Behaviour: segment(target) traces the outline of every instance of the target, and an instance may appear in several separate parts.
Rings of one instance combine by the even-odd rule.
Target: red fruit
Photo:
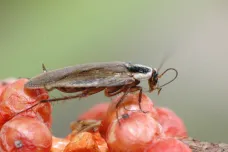
[[[17,114],[17,113],[22,111],[28,108],[32,105],[42,100],[48,99],[48,92],[43,89],[34,89],[32,90],[24,89],[24,84],[29,80],[25,79],[20,79],[15,82],[11,84],[7,85],[7,86],[4,90],[0,96],[0,127],[7,121]]]
[[[101,120],[105,118],[107,111],[108,108],[110,103],[100,103],[102,104],[98,104],[88,110],[84,113],[78,117],[78,120],[84,120],[88,119],[97,120]]]
[[[192,152],[192,151],[187,145],[180,141],[176,139],[172,138],[164,138],[166,139],[162,139],[157,142],[156,143],[151,145],[146,151],[147,152]]]
[[[7,86],[8,85],[16,81],[16,79],[14,78],[10,78],[0,81],[0,95],[1,95],[3,91]]]
[[[97,144],[100,151],[98,152],[108,152],[109,151],[108,148],[106,141],[102,138],[99,132],[95,132],[94,134],[93,132],[93,138]]]
[[[40,152],[49,152],[51,148],[52,142],[52,136],[50,131],[45,124],[38,120],[33,118],[21,116],[17,116],[4,124],[0,132],[0,151],[3,152],[33,152],[31,151]]]
[[[45,123],[48,128],[51,128],[52,124],[52,107],[51,103],[47,102],[49,103],[44,103],[40,104],[32,109],[35,109],[32,111],[35,111],[37,116],[41,121]]]
[[[78,136],[74,136],[71,140],[71,141],[66,147],[64,151],[65,152],[100,152],[98,148],[98,146],[93,137],[92,133],[87,132],[83,132],[78,134],[76,135]]]
[[[146,147],[157,140],[155,139],[162,137],[163,135],[162,129],[159,123],[157,123],[153,117],[152,118],[150,114],[146,114],[141,112],[135,112],[128,115],[124,115],[124,118],[117,120],[113,121],[110,125],[107,132],[106,141],[111,152],[125,152],[127,151],[136,152],[144,151],[145,147]]]
[[[19,115],[23,116],[27,116],[30,117],[35,118],[41,121],[49,128],[51,128],[52,124],[52,108],[51,103],[42,103],[38,105],[33,108],[33,110],[29,110],[19,114]]]
[[[119,106],[117,110],[116,105],[119,101],[122,96],[122,95],[119,96],[113,99],[113,100],[110,104],[105,118],[102,121],[102,123],[99,129],[100,132],[102,136],[103,137],[105,138],[107,130],[109,126],[109,124],[111,124],[113,120],[114,120],[118,117],[116,116],[117,112],[116,112],[118,109],[118,116],[120,116],[127,113],[129,114],[133,113],[137,111],[140,111],[139,106],[138,97],[139,99],[139,94],[128,94],[124,99],[124,101]],[[142,96],[141,107],[144,112],[150,113],[151,116],[156,119],[157,118],[157,114],[153,103],[150,99],[149,97],[144,94],[142,94]]]
[[[156,109],[159,116],[158,121],[161,124],[166,136],[172,137],[176,137],[183,138],[188,137],[186,128],[182,120],[172,111],[166,108],[159,108],[161,107],[157,108]]]
[[[0,96],[4,90],[6,87],[7,86],[1,86],[0,84]],[[0,102],[1,102],[1,101],[0,100]]]
[[[0,83],[0,97],[2,93],[7,86],[8,85],[1,85]],[[1,102],[1,101],[0,100],[0,102]]]
[[[17,80],[19,79],[15,78],[11,77],[12,78],[3,79],[5,80],[0,80],[0,85],[7,85],[12,83],[16,81]]]
[[[68,140],[63,138],[59,138],[52,136],[52,145],[51,152],[63,152],[63,151],[68,143],[71,141]]]

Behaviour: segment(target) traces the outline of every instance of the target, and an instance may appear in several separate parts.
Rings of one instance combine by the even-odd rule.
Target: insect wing
[[[135,81],[133,77],[131,77],[131,74],[126,67],[124,62],[110,62],[108,63],[98,63],[79,65],[51,71],[49,71],[31,79],[25,86],[25,87],[30,88],[44,87],[48,89],[59,87],[93,87],[101,87],[116,86],[123,85],[131,83]]]
[[[99,65],[91,68],[83,69],[80,70],[72,73],[63,79],[60,80],[55,83],[49,85],[49,87],[97,87],[106,87],[123,85],[128,84],[134,82],[134,78],[130,76],[130,74],[127,69],[122,65],[124,64],[106,64],[102,65]]]

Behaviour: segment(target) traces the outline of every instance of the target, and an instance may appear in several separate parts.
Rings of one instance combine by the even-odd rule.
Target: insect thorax
[[[128,71],[132,73],[134,78],[138,80],[145,79],[149,79],[151,77],[152,73],[152,68],[149,67],[144,65],[138,64],[133,64],[129,63],[125,66],[127,67]]]

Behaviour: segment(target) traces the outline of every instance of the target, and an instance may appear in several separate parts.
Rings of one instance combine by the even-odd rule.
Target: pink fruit
[[[124,118],[117,120],[117,119],[110,124],[107,132],[106,141],[110,150],[110,151],[115,152],[127,152],[125,151],[138,152],[143,151],[146,147],[157,140],[157,138],[163,137],[163,133],[160,124],[156,122],[156,121],[150,114],[146,114],[141,112],[135,112],[128,115],[128,114],[123,116]]]
[[[120,95],[113,99],[108,108],[108,109],[107,113],[105,117],[102,121],[102,123],[99,129],[102,136],[105,138],[107,130],[110,124],[117,118],[117,113],[119,117],[120,116],[127,113],[128,114],[134,113],[137,112],[142,112],[141,110],[142,110],[148,114],[152,115],[150,116],[156,119],[157,115],[157,114],[152,101],[150,100],[151,99],[144,94],[142,94],[141,108],[142,108],[140,111],[138,99],[139,98],[139,94],[128,94],[124,99],[124,101],[118,106],[118,110],[116,107],[116,105],[119,101],[122,95]]]
[[[190,148],[187,145],[180,141],[176,139],[172,138],[164,138],[166,139],[162,139],[153,144],[149,147],[148,148],[146,151],[147,152],[192,152]]]
[[[175,137],[184,138],[188,136],[186,128],[182,120],[172,111],[166,108],[164,108],[158,107],[160,108],[156,108],[159,117],[158,118],[158,122],[161,124],[164,131],[165,135],[171,137]]]
[[[50,131],[45,124],[37,119],[32,118],[18,115],[18,116],[5,123],[1,129],[0,134],[0,151],[3,152],[29,152],[33,151],[40,152],[50,152],[51,147],[52,143],[52,136]]]

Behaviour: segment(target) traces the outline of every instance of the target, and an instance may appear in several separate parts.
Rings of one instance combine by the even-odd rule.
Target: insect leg
[[[140,86],[136,86],[131,88],[130,92],[134,92],[139,91],[138,103],[140,111],[144,113],[147,113],[147,111],[143,111],[141,106],[142,96],[142,87]],[[124,108],[127,110],[125,107]]]
[[[121,98],[118,103],[117,102],[116,108],[121,104],[124,98],[129,92],[134,92],[140,90],[139,88],[140,87],[136,85],[140,83],[140,81],[136,80],[134,80],[136,81],[128,85],[124,85],[119,87],[110,87],[105,89],[105,95],[108,97],[110,97],[118,94],[122,92],[124,92],[123,96]]]
[[[120,125],[118,111],[118,109],[120,105],[124,100],[124,99],[130,91],[130,87],[124,89],[127,89],[125,90],[123,95],[122,95],[120,99],[116,105],[116,110],[117,108],[116,112],[116,116],[118,120],[119,125]]]
[[[45,100],[42,100],[39,102],[26,109],[22,111],[17,113],[18,114],[19,114],[28,110],[29,110],[38,105],[41,103],[52,102],[67,100],[75,98],[78,98],[88,96],[99,92],[105,89],[103,88],[93,88],[86,90],[81,93],[74,96],[67,96],[58,98],[54,98]]]
[[[137,86],[139,90],[139,95],[138,102],[140,110],[144,113],[146,113],[146,111],[143,111],[141,106],[142,96],[142,87],[138,86]]]
[[[120,93],[124,91],[125,88],[126,90],[126,86],[121,86],[123,87],[110,87],[105,89],[105,96],[110,97],[111,97]]]
[[[91,95],[92,95],[101,91],[105,89],[103,88],[90,88],[83,91],[83,92],[74,96],[67,96],[53,99],[41,100],[40,102],[44,103],[45,102],[53,102],[63,100],[67,100],[75,98],[80,98],[85,97]]]
[[[123,100],[129,92],[130,91],[130,87],[127,88],[126,86],[121,86],[123,87],[110,87],[105,89],[105,95],[108,97],[110,97],[118,94],[122,92],[124,92],[124,93],[121,97],[117,104],[116,105],[116,116],[118,120],[119,125],[120,125],[119,118],[118,109],[119,105],[123,102]]]
[[[132,89],[131,91],[138,91],[139,89],[139,96],[138,101],[139,107],[141,112],[146,113],[147,113],[147,111],[143,111],[141,106],[142,96],[142,87],[140,86],[134,86],[136,87]],[[137,90],[132,90],[135,89]]]
[[[108,97],[110,97],[118,94],[125,91],[123,90],[126,90],[126,86],[122,86],[121,88],[115,87],[117,88],[106,88],[105,91],[105,95]],[[142,96],[142,87],[138,86],[133,86],[132,88],[131,86],[129,92],[134,92],[139,91],[139,96],[138,100],[139,108],[141,112],[147,113],[147,112],[142,110],[141,104]],[[123,100],[121,96],[121,98],[120,101],[117,103],[116,107],[118,107],[121,103],[122,102],[121,99]],[[127,109],[124,105],[124,109],[129,111],[129,109]],[[135,111],[139,111],[137,110],[132,110]],[[131,109],[130,111],[132,111]]]
[[[101,88],[92,88],[86,89],[80,94],[78,94],[78,98],[86,97],[97,93],[104,90],[106,88],[102,87],[99,87]]]
[[[130,91],[131,87],[127,87],[129,88],[126,88],[126,92],[125,90],[124,93],[116,105],[116,107],[117,109],[120,105],[124,100],[124,99]]]

